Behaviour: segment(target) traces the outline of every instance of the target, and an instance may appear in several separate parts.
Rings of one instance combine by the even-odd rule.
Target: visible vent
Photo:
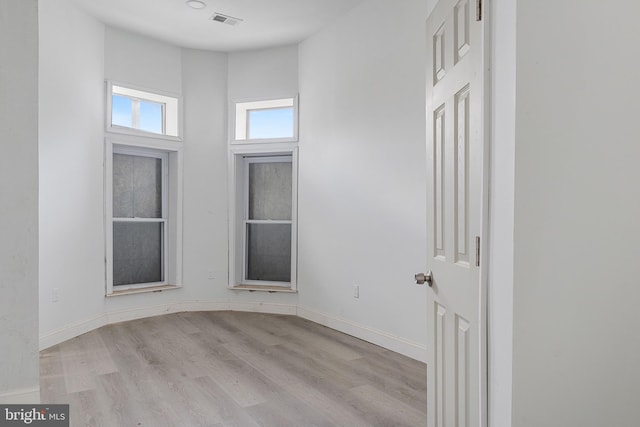
[[[229,25],[234,26],[238,24],[244,20],[226,15],[219,13],[215,12],[210,19],[217,22],[223,23]]]

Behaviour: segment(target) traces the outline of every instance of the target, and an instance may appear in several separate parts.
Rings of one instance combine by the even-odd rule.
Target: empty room
[[[0,424],[119,426],[228,426],[631,427],[640,424],[638,276],[640,145],[636,143],[640,64],[635,47],[640,37],[640,5],[630,1],[422,0],[0,0],[0,334]]]

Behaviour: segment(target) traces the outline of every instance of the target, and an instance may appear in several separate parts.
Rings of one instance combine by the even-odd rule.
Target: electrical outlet
[[[207,274],[207,278],[211,280],[214,279],[215,279],[215,271],[213,270],[209,270]]]
[[[359,297],[359,285],[353,285],[353,294],[354,298],[358,299]]]
[[[52,302],[58,302],[59,298],[59,288],[53,288],[52,291]]]

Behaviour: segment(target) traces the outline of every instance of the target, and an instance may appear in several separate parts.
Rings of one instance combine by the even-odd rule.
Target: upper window
[[[109,83],[108,87],[107,130],[113,132],[166,137],[179,138],[179,106],[180,102],[178,97],[157,93],[150,92]]]
[[[256,142],[297,141],[298,133],[297,127],[298,107],[297,97],[289,98],[242,102],[235,102],[234,133],[234,142]]]

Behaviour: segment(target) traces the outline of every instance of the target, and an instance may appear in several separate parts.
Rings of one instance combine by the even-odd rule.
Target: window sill
[[[111,293],[106,295],[106,297],[111,297],[132,294],[146,293],[153,292],[161,292],[165,290],[179,289],[183,287],[182,285],[162,285],[158,286],[151,286],[147,287],[130,289],[120,290],[116,290]]]
[[[230,145],[238,145],[238,146],[255,144],[257,146],[264,144],[284,143],[287,144],[296,145],[300,140],[296,137],[289,137],[285,138],[265,138],[261,139],[253,138],[255,139],[233,140],[230,141]]]
[[[105,130],[107,134],[111,134],[114,136],[119,135],[145,138],[153,140],[162,140],[176,142],[183,142],[182,136],[178,136],[148,132],[131,128],[112,126],[107,126]]]
[[[290,287],[280,286],[258,285],[244,285],[240,284],[242,285],[229,286],[229,289],[234,290],[252,291],[275,292],[295,293],[298,291]]]

